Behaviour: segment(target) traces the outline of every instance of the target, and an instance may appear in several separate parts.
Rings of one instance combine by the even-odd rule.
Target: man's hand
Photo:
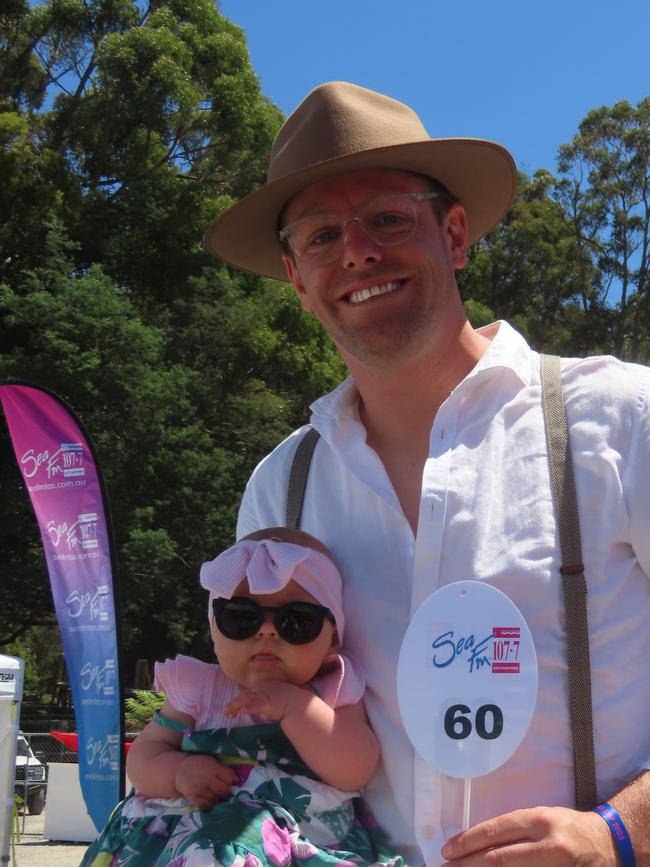
[[[225,707],[224,711],[227,716],[233,716],[238,713],[255,714],[261,714],[273,721],[282,721],[291,711],[305,691],[299,687],[289,683],[277,681],[269,681],[258,685],[251,689],[243,691]]]
[[[514,811],[481,823],[449,839],[442,848],[442,856],[457,867],[519,867],[567,867],[571,865],[589,867],[614,867],[618,864],[616,851],[607,824],[594,812],[583,812],[561,807],[538,807]]]
[[[224,765],[211,755],[188,755],[177,769],[174,784],[178,792],[189,801],[203,811],[210,810],[215,804],[228,798],[232,787],[237,781],[237,775],[233,769]]]

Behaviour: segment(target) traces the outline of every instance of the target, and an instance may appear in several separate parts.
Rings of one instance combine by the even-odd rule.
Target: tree
[[[6,187],[7,226],[21,226],[20,233],[9,230],[0,246],[0,262],[22,266],[31,262],[43,236],[42,214],[52,204],[60,210],[71,239],[78,242],[76,263],[80,269],[102,261],[107,272],[137,292],[141,302],[167,300],[206,263],[199,242],[205,226],[226,204],[262,179],[267,153],[282,116],[260,93],[258,80],[250,66],[243,31],[219,14],[211,0],[158,0],[145,5],[129,0],[51,0],[33,8],[14,2],[3,15],[5,37],[0,42],[0,103],[11,162],[5,168],[14,188]],[[29,215],[22,210],[21,189],[32,205]]]
[[[584,291],[594,306],[608,307],[612,314],[607,349],[622,357],[647,362],[650,358],[650,96],[634,107],[625,101],[591,111],[579,125],[579,131],[570,144],[562,146],[559,153],[559,169],[563,177],[557,187],[557,198],[564,206],[582,258],[593,262],[597,269],[598,279],[584,282]]]
[[[519,193],[512,209],[500,225],[471,252],[469,265],[461,280],[467,309],[476,325],[502,315],[522,329],[537,348],[571,354],[613,353],[623,358],[647,362],[650,356],[650,98],[646,98],[635,108],[625,101],[591,111],[582,122],[572,142],[559,148],[558,178],[545,171],[537,171],[531,179],[520,175]]]
[[[107,481],[116,532],[128,672],[136,658],[156,659],[177,651],[208,652],[204,594],[198,586],[198,567],[232,541],[239,498],[253,465],[304,417],[310,399],[339,380],[342,369],[331,343],[312,323],[301,321],[293,292],[271,281],[235,273],[208,258],[200,244],[202,233],[212,216],[246,190],[260,183],[280,114],[260,93],[241,31],[220,15],[210,0],[158,0],[147,5],[131,0],[50,0],[32,8],[17,0],[3,6],[0,45],[0,136],[4,134],[0,171],[0,203],[7,208],[0,232],[0,378],[18,377],[47,386],[68,401],[90,430]],[[0,596],[3,613],[0,642],[19,636],[36,623],[52,622],[52,606],[38,535],[6,438],[0,461],[3,490],[11,492],[0,505],[0,544],[5,560]]]
[[[538,170],[531,179],[520,173],[517,200],[502,222],[470,252],[468,265],[459,280],[468,313],[474,325],[484,325],[498,317],[509,320],[524,333],[536,348],[567,354],[585,354],[592,350],[603,328],[604,311],[597,305],[586,301],[585,284],[593,281],[595,269],[589,257],[583,256],[563,206],[554,196],[557,181],[548,171]]]

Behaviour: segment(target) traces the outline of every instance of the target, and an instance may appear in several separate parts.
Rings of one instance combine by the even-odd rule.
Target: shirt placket
[[[443,548],[448,494],[448,485],[452,454],[451,447],[454,441],[457,427],[461,398],[458,388],[439,409],[431,431],[429,443],[429,454],[424,466],[418,528],[415,549],[411,617],[420,606],[440,585],[440,567]],[[441,840],[441,778],[439,773],[431,769],[416,753],[414,757],[414,782],[415,824],[416,834],[427,863],[438,863]]]

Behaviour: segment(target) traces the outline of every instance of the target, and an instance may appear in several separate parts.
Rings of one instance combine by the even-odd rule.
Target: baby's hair
[[[284,527],[271,527],[256,531],[245,537],[241,541],[257,541],[265,539],[271,539],[298,545],[312,549],[324,555],[338,568],[336,561],[331,553],[325,545],[315,537],[308,533],[302,530]]]

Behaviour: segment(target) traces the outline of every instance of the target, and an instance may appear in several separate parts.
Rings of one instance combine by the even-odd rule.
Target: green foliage
[[[536,348],[572,354],[589,352],[588,340],[593,340],[593,329],[587,331],[588,310],[581,306],[580,262],[574,235],[566,220],[563,208],[553,197],[555,180],[547,171],[539,171],[531,178],[520,174],[517,198],[510,212],[498,227],[470,252],[469,265],[459,280],[473,324],[484,324],[498,317],[507,319],[524,332]],[[567,317],[573,311],[572,328],[567,329]]]
[[[61,665],[61,655],[59,642],[52,639],[52,627],[39,626],[31,629],[16,640],[1,647],[0,652],[23,659],[25,664],[24,677],[24,696],[25,700],[37,697],[49,701],[54,700],[57,682]]]
[[[131,695],[125,701],[125,728],[127,732],[141,731],[152,719],[156,711],[158,711],[164,702],[165,698],[164,694],[145,690],[133,690]]]
[[[497,316],[508,319],[528,336],[536,349],[574,355],[609,353],[644,362],[650,358],[649,328],[650,322],[650,100],[644,100],[635,110],[625,102],[591,112],[580,126],[580,131],[571,144],[560,148],[559,179],[541,169],[530,178],[520,174],[518,196],[511,211],[497,228],[470,252],[469,265],[459,280],[470,319],[480,325]]]
[[[562,177],[557,186],[557,197],[566,209],[567,220],[574,233],[581,258],[592,263],[593,269],[583,286],[592,306],[599,308],[607,322],[606,348],[621,357],[650,362],[650,96],[634,107],[625,101],[591,111],[579,125],[579,131],[570,143],[561,147],[559,153],[559,167]]]
[[[342,369],[332,346],[312,327],[296,327],[298,306],[291,292],[269,281],[234,274],[205,255],[200,238],[210,219],[237,196],[262,182],[269,148],[282,117],[260,93],[241,30],[219,14],[212,0],[160,0],[145,7],[133,0],[49,0],[34,7],[18,2],[3,6],[0,45],[0,378],[23,378],[48,387],[70,403],[92,435],[109,490],[117,549],[127,673],[137,658],[153,660],[178,651],[209,653],[204,593],[198,586],[198,565],[232,540],[239,498],[253,465],[304,417],[311,398],[335,382]],[[5,566],[0,598],[3,610],[0,640],[14,640],[33,625],[53,623],[52,603],[38,532],[4,429],[0,455],[0,540]],[[319,368],[310,368],[310,352],[319,351]]]

